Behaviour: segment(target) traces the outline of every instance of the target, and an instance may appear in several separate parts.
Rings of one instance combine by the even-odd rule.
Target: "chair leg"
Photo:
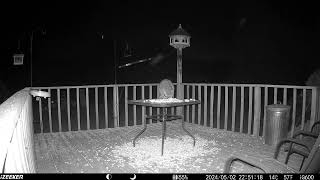
[[[305,156],[303,156],[303,159],[300,166],[299,171],[301,171],[301,169],[302,169],[305,158]]]
[[[222,173],[230,173],[231,167],[232,164],[235,159],[233,158],[235,157],[232,157],[228,159],[227,160],[225,163],[224,168],[224,172]]]
[[[292,143],[290,143],[287,154],[285,160],[285,164],[289,163],[288,162],[289,156],[291,155],[292,151]]]

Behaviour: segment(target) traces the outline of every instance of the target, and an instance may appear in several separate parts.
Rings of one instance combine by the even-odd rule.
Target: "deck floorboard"
[[[173,170],[169,168],[153,167],[154,171],[150,170],[144,171],[125,161],[130,161],[126,158],[118,159],[112,155],[114,149],[126,143],[131,143],[135,135],[144,127],[140,126],[125,127],[102,129],[95,130],[37,134],[34,136],[37,170],[38,173],[137,173],[142,172],[159,173],[183,173],[181,172],[176,172],[179,167],[174,167]],[[192,159],[192,162],[186,162],[186,167],[181,167],[185,173],[221,173],[226,159],[232,155],[237,155],[253,156],[259,159],[273,156],[274,148],[263,143],[263,139],[243,134],[211,128],[193,124],[186,123],[186,127],[192,134],[210,141],[214,140],[220,151],[213,156],[207,155],[200,158]],[[172,138],[187,135],[182,129],[180,121],[167,122],[167,136]],[[147,129],[137,140],[149,137],[157,137],[161,138],[161,129],[162,127],[160,123],[149,124]],[[297,170],[301,162],[301,158],[297,156],[292,156],[289,161],[288,165]],[[285,153],[280,153],[279,160],[283,163]],[[159,146],[159,152],[153,152],[159,154],[161,148]],[[164,153],[166,153],[166,140]]]

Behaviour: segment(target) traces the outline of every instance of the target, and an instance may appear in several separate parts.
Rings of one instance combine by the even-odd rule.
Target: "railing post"
[[[317,102],[316,105],[317,103],[316,112],[315,122],[318,121],[320,121],[320,87],[317,87],[317,91],[316,89],[317,95],[316,94],[317,100]]]
[[[254,117],[253,134],[255,136],[259,136],[260,124],[261,105],[261,87],[255,87],[254,90]]]
[[[119,101],[118,93],[119,87],[116,85],[115,84],[113,91],[113,113],[114,117],[113,115],[114,121],[114,127],[119,127]]]
[[[320,89],[319,87],[315,87],[317,88],[312,89],[312,93],[311,108],[311,114],[310,125],[311,125],[315,122],[319,120],[320,114],[320,96],[319,98],[320,94]],[[312,126],[308,127],[311,128],[311,127]]]

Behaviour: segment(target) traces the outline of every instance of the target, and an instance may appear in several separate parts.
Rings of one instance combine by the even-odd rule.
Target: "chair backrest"
[[[162,99],[173,98],[174,96],[174,87],[173,83],[169,80],[167,79],[163,79],[160,83],[158,89],[159,93],[159,97],[158,98]]]
[[[316,141],[307,159],[303,165],[303,166],[300,172],[305,173],[319,173],[320,171],[320,136],[319,136]]]

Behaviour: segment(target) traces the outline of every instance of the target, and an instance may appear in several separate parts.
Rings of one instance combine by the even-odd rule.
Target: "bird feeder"
[[[190,40],[191,36],[182,28],[181,24],[179,24],[179,27],[175,30],[169,34],[170,42],[170,46],[172,46],[177,49],[182,49],[190,46]]]

